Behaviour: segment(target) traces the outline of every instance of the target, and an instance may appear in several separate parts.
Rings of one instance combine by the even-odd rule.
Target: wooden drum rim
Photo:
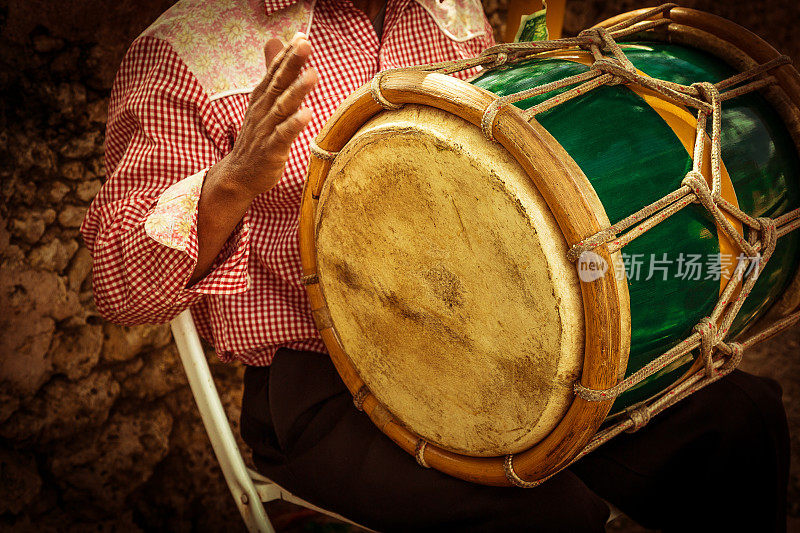
[[[535,121],[528,123],[514,106],[500,108],[494,127],[494,136],[525,170],[546,201],[569,247],[609,226],[608,218],[586,176],[556,140]],[[627,294],[627,282],[612,275],[588,283],[580,282],[585,320],[585,345],[581,383],[590,389],[607,389],[617,383],[620,364],[627,355],[630,336],[629,304],[622,294]],[[315,217],[320,192],[330,170],[332,160],[311,156],[301,209],[299,232],[302,267],[308,295],[318,328],[338,372],[353,396],[365,385],[344,350],[327,312],[327,306],[318,280],[315,241]],[[514,455],[514,470],[525,481],[539,481],[563,469],[587,443],[605,419],[613,402],[590,402],[576,396],[564,417],[550,434],[530,449]],[[497,97],[491,93],[447,75],[417,71],[393,71],[382,76],[381,93],[393,104],[415,104],[433,107],[460,117],[479,127],[484,111]],[[364,86],[347,98],[322,129],[315,141],[323,151],[339,152],[367,120],[384,109],[373,97],[368,86]],[[423,463],[455,477],[483,484],[505,486],[512,484],[506,474],[503,457],[472,457],[443,450],[430,443],[425,446]],[[419,437],[395,421],[390,413],[369,393],[361,405],[376,426],[412,456],[417,452]],[[620,260],[617,253],[614,258],[603,245],[595,251],[612,267]]]

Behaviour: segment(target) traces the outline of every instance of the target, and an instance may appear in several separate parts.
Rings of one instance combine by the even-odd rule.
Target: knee
[[[739,396],[749,405],[749,409],[742,407],[741,411],[750,415],[743,417],[742,422],[755,427],[763,426],[771,433],[777,436],[785,434],[788,440],[788,432],[786,414],[782,399],[782,389],[780,384],[775,380],[769,378],[757,376],[737,370],[725,378],[729,385],[737,391]]]
[[[786,413],[782,400],[781,386],[774,380],[736,371],[723,380],[728,391],[728,404],[723,407],[728,412],[717,417],[718,423],[717,429],[724,442],[721,446],[730,455],[736,457],[741,470],[754,469],[763,470],[757,475],[776,475],[783,479],[788,469],[790,450],[790,440]]]
[[[603,532],[610,513],[609,505],[594,492],[571,470],[565,470],[536,489],[503,489],[517,502],[510,505],[508,516],[509,522],[496,529],[490,528],[491,531],[515,531],[534,530],[557,531]]]

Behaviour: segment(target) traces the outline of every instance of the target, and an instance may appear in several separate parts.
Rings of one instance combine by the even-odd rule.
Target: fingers
[[[243,161],[260,159],[259,172],[265,176],[279,177],[287,160],[292,143],[312,119],[311,110],[301,106],[304,98],[312,91],[318,80],[318,72],[313,68],[303,69],[313,49],[303,33],[298,33],[285,48],[280,45],[280,41],[271,40],[265,44],[264,53],[268,65],[265,77],[252,93],[242,130],[234,146]]]
[[[313,89],[318,80],[317,70],[312,67],[306,70],[276,99],[274,104],[265,119],[264,126],[268,129],[272,129],[296,112],[300,107],[304,99]]]
[[[293,39],[285,53],[283,60],[277,68],[272,76],[267,90],[262,99],[264,107],[271,107],[275,100],[300,76],[302,69],[311,53],[311,46],[304,34],[298,33]]]
[[[260,116],[266,114],[276,100],[299,76],[304,65],[311,53],[311,46],[304,34],[298,32],[287,47],[274,57],[262,82],[256,87],[251,95],[249,107],[252,108],[252,113]]]
[[[303,107],[295,112],[285,120],[276,126],[270,138],[270,142],[276,151],[285,151],[288,155],[288,151],[291,145],[297,137],[309,123],[312,117],[311,111],[307,108]]]
[[[281,41],[276,38],[268,40],[264,47],[265,63],[267,71],[263,79],[255,88],[251,94],[250,99],[251,103],[258,101],[262,94],[266,91],[275,72],[283,61],[286,51],[288,47],[284,47]]]
[[[264,103],[262,103],[264,93],[271,90],[275,92],[274,82],[276,78],[276,74],[284,67],[288,59],[296,56],[296,49],[301,42],[305,40],[306,46],[302,47],[301,57],[294,59],[293,63],[297,63],[298,59],[303,59],[300,63],[300,69],[311,53],[311,48],[304,34],[297,32],[288,45],[285,48],[280,40],[274,38],[267,41],[264,48],[265,60],[267,68],[266,74],[260,83],[255,88],[251,94],[250,99],[250,105],[254,105],[268,109],[279,92],[274,94]],[[298,68],[295,77],[300,71]],[[287,83],[291,83],[290,79]]]
[[[277,67],[280,63],[280,58],[277,57],[283,52],[285,48],[280,40],[276,38],[268,40],[264,47],[265,60],[265,64],[267,67],[267,75],[269,76]]]

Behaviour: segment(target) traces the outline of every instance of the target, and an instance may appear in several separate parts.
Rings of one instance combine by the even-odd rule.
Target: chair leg
[[[217,391],[193,320],[188,308],[172,321],[171,326],[173,334],[188,381],[206,430],[228,486],[248,530],[252,532],[275,533],[267,515],[259,494],[248,472],[232,432]]]
[[[294,495],[260,474],[246,467],[230,427],[230,423],[224,410],[215,385],[193,320],[189,310],[185,310],[171,322],[172,331],[189,384],[206,430],[228,486],[249,532],[274,533],[274,529],[269,520],[262,502],[267,502],[280,499],[357,526],[367,531],[370,530],[338,514],[318,507]]]
[[[248,470],[262,501],[267,502],[279,499],[315,511],[319,513],[356,526],[366,531],[373,531],[337,513],[319,507],[298,497],[269,479],[257,472],[248,468]]]

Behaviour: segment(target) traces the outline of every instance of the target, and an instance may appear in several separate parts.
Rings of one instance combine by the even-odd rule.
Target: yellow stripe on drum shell
[[[639,96],[662,118],[685,148],[690,157],[693,155],[697,124],[696,118],[685,106],[669,101],[665,97],[654,91],[639,85],[625,85],[632,91]],[[578,50],[565,52],[546,52],[537,54],[537,58],[550,58],[576,62],[590,67],[594,59],[590,53]],[[723,162],[721,162],[721,194],[723,198],[734,206],[739,207],[737,196],[731,179]],[[721,257],[738,257],[737,246],[725,233],[718,223],[716,224]],[[711,172],[711,142],[707,133],[705,137],[704,156],[701,171],[710,187],[712,183]],[[732,274],[732,268],[724,268],[721,275],[719,293],[723,291]],[[743,227],[741,222],[728,213],[724,213],[727,219],[739,233],[743,236]],[[647,77],[646,73],[637,69],[637,73]]]

